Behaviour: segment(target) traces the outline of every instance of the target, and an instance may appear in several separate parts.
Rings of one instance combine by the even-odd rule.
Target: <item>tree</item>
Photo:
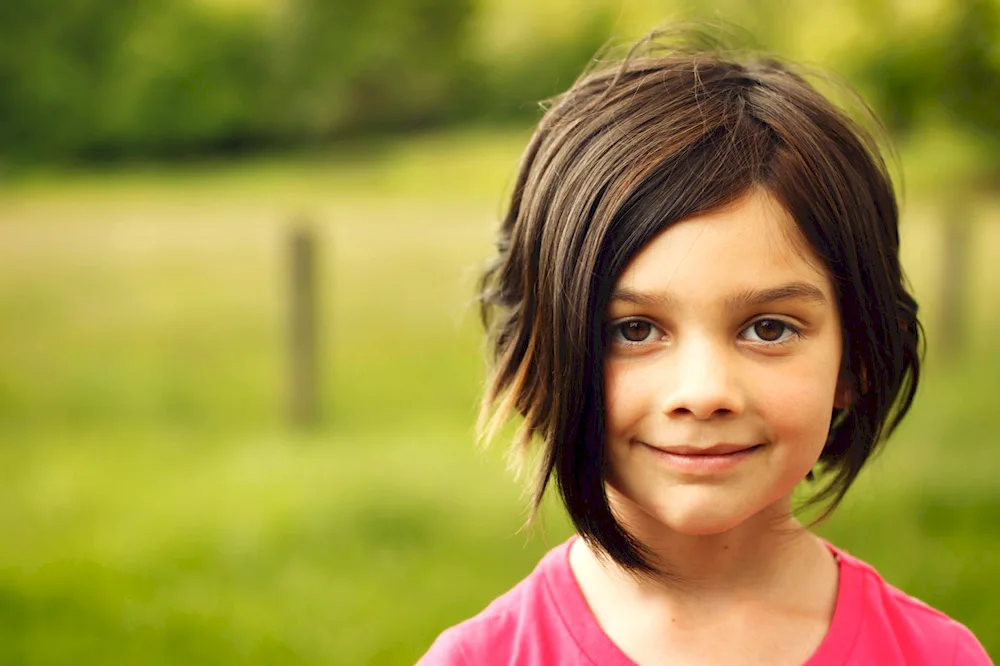
[[[1000,39],[1000,8],[995,0],[963,0],[953,5],[950,17],[931,26],[922,34],[907,30],[888,35],[876,52],[859,57],[858,76],[866,82],[889,129],[898,136],[911,137],[934,126],[947,126],[947,150],[939,152],[940,159],[930,177],[940,191],[943,210],[942,276],[938,330],[948,332],[941,336],[940,352],[949,359],[962,352],[967,316],[963,302],[967,295],[971,205],[986,190],[995,190],[1000,182],[1000,51],[995,47]],[[869,6],[879,13],[875,20],[891,25],[886,3],[873,3]]]

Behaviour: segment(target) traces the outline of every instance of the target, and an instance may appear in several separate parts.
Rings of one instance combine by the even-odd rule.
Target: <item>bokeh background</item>
[[[498,450],[476,451],[471,430],[484,374],[481,332],[473,305],[474,284],[541,99],[566,88],[602,43],[632,39],[668,20],[710,18],[739,24],[761,46],[832,71],[855,86],[883,117],[899,151],[904,262],[928,327],[927,369],[912,414],[821,533],[878,568],[888,580],[969,625],[994,656],[1000,655],[1000,337],[1000,0],[760,0],[711,3],[649,0],[4,0],[0,13],[0,664],[412,664],[442,629],[472,614],[529,572],[544,551],[570,534],[559,508],[550,504],[536,529],[519,532],[526,505]],[[294,233],[310,238],[311,266],[291,258]],[[294,303],[312,305],[291,322]]]

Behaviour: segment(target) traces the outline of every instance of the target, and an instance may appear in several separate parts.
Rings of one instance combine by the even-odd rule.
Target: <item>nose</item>
[[[741,413],[745,407],[745,396],[738,380],[736,351],[723,344],[706,339],[694,339],[685,342],[676,348],[672,366],[668,371],[672,376],[666,381],[662,409],[669,416],[702,420]]]

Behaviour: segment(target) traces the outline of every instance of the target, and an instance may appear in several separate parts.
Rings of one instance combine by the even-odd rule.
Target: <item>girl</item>
[[[487,437],[511,415],[524,418],[517,450],[536,440],[542,451],[533,496],[535,510],[552,479],[579,534],[548,553],[529,576],[475,617],[441,634],[419,666],[469,665],[840,664],[990,664],[988,656],[967,628],[885,583],[872,568],[810,533],[793,517],[792,492],[805,480],[829,511],[837,505],[873,452],[904,416],[914,396],[920,367],[917,305],[904,286],[898,257],[897,204],[886,168],[869,136],[792,70],[772,60],[740,62],[706,50],[658,47],[654,34],[620,64],[588,72],[546,112],[524,155],[508,213],[499,232],[499,257],[483,279],[482,300],[496,365],[484,404]]]

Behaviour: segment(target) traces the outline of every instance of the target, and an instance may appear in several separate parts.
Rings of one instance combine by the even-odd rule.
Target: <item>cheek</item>
[[[607,432],[609,437],[619,436],[637,422],[648,411],[649,393],[647,385],[648,381],[636,366],[624,363],[608,362],[605,366],[605,404]]]
[[[797,380],[786,375],[769,389],[758,392],[757,405],[773,431],[772,435],[779,439],[796,441],[806,450],[815,449],[817,455],[824,445],[831,420],[836,387],[836,376],[825,377],[826,373],[817,368],[803,373]]]

